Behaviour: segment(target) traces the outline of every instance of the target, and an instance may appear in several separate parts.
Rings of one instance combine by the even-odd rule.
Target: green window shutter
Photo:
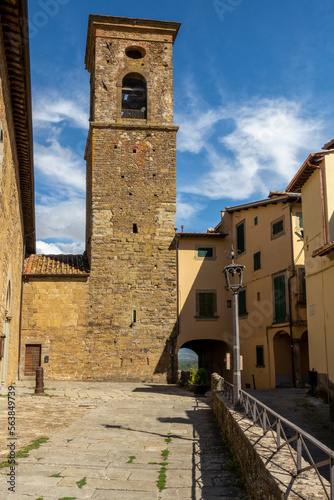
[[[244,252],[245,250],[245,227],[244,223],[242,223],[238,225],[236,229],[237,231],[237,255]]]
[[[214,292],[198,292],[197,295],[197,313],[198,317],[211,317],[211,318],[215,316],[216,308],[216,293]]]
[[[238,295],[239,303],[239,316],[247,314],[246,303],[246,290],[241,290]]]
[[[272,232],[273,236],[274,236],[284,231],[284,223],[283,219],[282,219],[278,221],[274,223],[273,222],[272,228]]]
[[[281,275],[274,278],[274,304],[275,322],[278,323],[284,322],[286,319],[286,295],[285,280],[285,276]]]
[[[261,267],[261,252],[256,252],[258,253],[255,253],[253,257],[254,257],[254,271],[260,269]]]
[[[198,257],[211,258],[213,257],[213,248],[198,248],[197,251]]]

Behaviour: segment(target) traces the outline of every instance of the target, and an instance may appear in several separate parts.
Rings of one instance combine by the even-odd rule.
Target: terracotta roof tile
[[[89,268],[86,254],[77,255],[69,254],[50,255],[32,254],[25,259],[24,274],[27,275],[89,275]]]

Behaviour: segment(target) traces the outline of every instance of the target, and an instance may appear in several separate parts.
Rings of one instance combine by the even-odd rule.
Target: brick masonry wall
[[[40,344],[42,348],[41,353],[42,361],[41,365],[44,369],[45,378],[62,380],[77,379],[87,379],[91,378],[90,361],[92,354],[85,342],[87,314],[88,283],[86,278],[60,277],[40,278],[35,279],[30,276],[24,285],[23,298],[23,317],[22,328],[21,361],[20,371],[22,380],[26,378],[24,374],[24,363],[26,344]],[[44,356],[49,356],[49,362],[44,364]]]
[[[104,18],[89,43],[87,50],[91,56],[89,70],[91,74],[91,124],[86,153],[87,167],[87,251],[90,262],[89,313],[86,342],[96,359],[91,368],[94,377],[115,380],[172,381],[176,367],[173,361],[177,317],[176,258],[174,245],[176,200],[176,137],[177,127],[173,127],[173,76],[172,55],[173,37],[163,29],[116,27],[113,18]],[[123,77],[136,73],[145,78],[147,89],[147,119],[126,119],[121,117]],[[126,56],[127,47],[139,47],[145,57],[136,59]]]
[[[0,361],[0,368],[1,380],[5,386],[17,380],[17,369],[19,334],[21,287],[21,278],[23,259],[23,235],[22,214],[20,204],[20,198],[18,168],[18,162],[16,154],[15,135],[11,110],[11,100],[1,32],[0,33],[0,123],[3,133],[3,142],[0,142],[0,240],[1,244],[0,259],[0,335],[6,335],[4,342],[4,356]]]
[[[93,368],[96,376],[118,380],[166,380],[172,378],[171,342],[170,338],[174,335],[177,315],[176,304],[176,257],[173,242],[175,231],[175,130],[168,131],[155,128],[130,128],[96,128],[92,135],[92,200],[90,250],[91,258],[90,299],[90,318],[88,327],[87,340],[96,354],[100,365]]]

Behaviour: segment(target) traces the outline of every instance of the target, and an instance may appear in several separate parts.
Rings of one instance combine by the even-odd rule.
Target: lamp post
[[[229,265],[224,267],[225,278],[226,278],[227,289],[233,293],[233,404],[237,405],[239,401],[239,396],[241,388],[240,356],[239,329],[239,313],[238,294],[242,287],[243,270],[245,266],[234,263],[234,251],[232,245],[231,256],[232,263]]]

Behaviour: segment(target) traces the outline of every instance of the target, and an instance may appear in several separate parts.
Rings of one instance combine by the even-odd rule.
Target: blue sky
[[[88,14],[97,14],[176,21],[182,23],[174,48],[174,123],[179,126],[177,160],[177,204],[176,227],[200,232],[216,225],[225,207],[267,197],[270,190],[283,190],[309,153],[317,150],[334,137],[333,99],[334,87],[334,31],[332,25],[332,2],[328,0],[280,0],[208,0],[170,0],[166,2],[147,0],[29,0],[30,45],[34,132],[37,238],[39,253],[81,253],[84,249],[85,215],[85,163],[83,159],[88,127],[89,99],[89,75],[84,66]]]

